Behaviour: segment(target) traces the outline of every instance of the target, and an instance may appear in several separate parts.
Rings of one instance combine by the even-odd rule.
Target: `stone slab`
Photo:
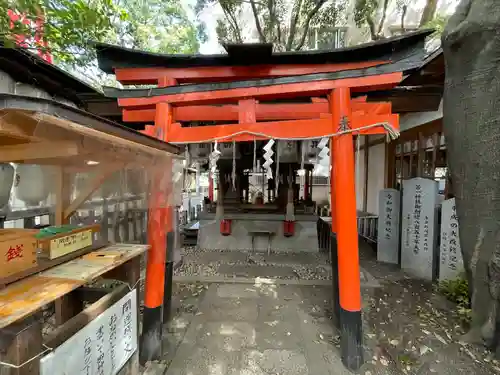
[[[287,254],[281,253],[272,253],[268,255],[263,253],[262,257],[262,261],[272,264],[299,264],[303,265],[308,264],[314,264],[318,263],[318,258],[315,254],[309,253],[291,253]]]
[[[463,260],[460,245],[458,216],[457,218],[455,203],[455,198],[443,201],[441,211],[440,252],[439,275],[439,279],[440,281],[456,279],[464,270]]]
[[[233,322],[229,321],[215,322],[210,321],[205,323],[199,333],[196,343],[197,346],[204,347],[209,349],[227,351],[239,351],[248,348],[255,347],[257,344],[256,333],[254,325],[248,322]]]
[[[399,264],[399,257],[400,235],[399,231],[400,217],[400,207],[401,195],[399,191],[394,189],[384,189],[379,192],[379,210],[378,227],[377,250],[377,261],[395,264]]]
[[[201,307],[200,311],[205,315],[205,319],[212,321],[256,321],[258,316],[258,307],[253,299],[216,299],[212,301],[209,301]]]
[[[243,365],[240,374],[257,375],[308,375],[308,371],[307,362],[304,354],[299,351],[274,349],[269,349],[261,351],[254,350],[243,352]]]
[[[168,369],[165,375],[199,375],[220,374],[235,375],[239,374],[238,370],[241,365],[241,356],[240,352],[234,351],[214,350],[214,348],[208,348],[203,347],[199,348],[195,348],[187,352],[178,354]]]
[[[258,298],[259,296],[257,289],[249,287],[239,284],[226,284],[217,286],[217,296],[223,298]]]
[[[436,181],[422,178],[415,178],[403,181],[403,190],[401,254],[401,267],[416,277],[427,280],[433,280],[436,273],[436,209],[438,193],[438,185]]]
[[[230,251],[252,250],[252,237],[248,232],[248,227],[253,221],[233,219],[231,226],[231,235],[223,236],[220,233],[220,228],[217,220],[201,220],[198,235],[198,244],[200,248],[205,249],[232,250]],[[271,243],[271,250],[289,252],[318,252],[317,229],[317,225],[316,220],[312,221],[301,221],[299,220],[295,222],[295,234],[291,237],[284,237],[283,226],[278,223],[276,234],[272,236]],[[255,236],[253,250],[261,252],[267,252],[269,244],[267,236]],[[275,227],[277,221],[262,221],[267,225]]]
[[[219,266],[218,271],[220,274],[227,275],[233,275],[239,277],[265,277],[288,278],[296,278],[297,275],[292,267],[284,266],[277,267],[275,266],[249,265],[235,265],[223,264]]]

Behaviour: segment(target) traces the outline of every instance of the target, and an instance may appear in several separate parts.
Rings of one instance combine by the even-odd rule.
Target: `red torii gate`
[[[337,240],[332,242],[334,284],[338,296],[342,359],[348,369],[358,369],[362,363],[362,332],[360,276],[357,226],[353,135],[393,133],[399,129],[398,115],[391,113],[391,103],[368,103],[365,96],[353,97],[378,90],[386,90],[397,86],[403,78],[403,70],[420,65],[422,54],[411,54],[399,68],[385,54],[385,58],[339,64],[268,64],[252,66],[233,66],[143,67],[141,63],[121,64],[120,59],[128,59],[134,52],[104,45],[98,48],[99,60],[112,69],[123,84],[157,84],[158,88],[125,90],[107,89],[107,95],[117,97],[125,121],[155,123],[146,127],[145,132],[169,142],[179,144],[237,141],[252,141],[256,139],[284,139],[303,140],[330,136],[331,165],[332,236],[335,232]],[[148,260],[143,331],[150,341],[143,343],[143,360],[156,356],[162,339],[155,336],[161,323],[161,306],[164,299],[169,301],[170,295],[164,293],[164,285],[171,284],[171,278],[164,279],[165,244],[169,252],[173,243],[168,238],[172,229],[170,209],[155,212],[160,226],[166,227],[167,236],[153,229],[148,232],[151,247]],[[399,45],[399,49],[423,49],[422,41],[429,32],[416,32],[407,37],[412,43]],[[184,127],[180,123],[190,121],[234,121],[234,124]],[[265,102],[306,96],[303,103],[269,104]],[[124,57],[113,57],[113,48],[125,53]],[[318,72],[327,73],[318,79]],[[143,55],[144,65],[149,64]],[[156,199],[166,199],[159,194]],[[392,40],[406,40],[401,37]],[[243,81],[256,78],[260,80]]]

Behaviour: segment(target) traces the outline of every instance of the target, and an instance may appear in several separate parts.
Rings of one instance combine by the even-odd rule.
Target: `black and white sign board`
[[[399,250],[400,236],[399,232],[400,216],[400,192],[395,189],[384,189],[379,192],[379,211],[378,228],[377,251],[377,261],[395,264],[399,264]]]
[[[137,292],[133,290],[126,295],[56,349],[41,359],[40,364],[40,375],[115,375],[126,363],[138,348],[137,337]]]
[[[435,274],[436,240],[436,223],[435,219],[438,194],[438,186],[437,182],[429,179],[419,178],[403,181],[402,215],[401,256],[401,268],[407,271],[411,274],[419,278],[432,281]]]
[[[442,205],[441,216],[440,250],[439,281],[456,279],[464,270],[463,260],[460,246],[458,218],[457,216],[455,204],[455,198],[443,201]]]

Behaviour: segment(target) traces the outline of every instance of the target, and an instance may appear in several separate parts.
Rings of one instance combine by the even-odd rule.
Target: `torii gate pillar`
[[[331,194],[332,210],[332,230],[337,232],[337,256],[338,274],[332,277],[338,277],[339,315],[342,361],[348,369],[355,371],[363,364],[360,271],[359,263],[356,200],[353,137],[353,133],[346,133],[332,138],[332,163],[331,174],[333,187]],[[329,99],[333,122],[333,132],[344,131],[350,129],[351,123],[351,100],[349,88],[339,88],[332,91]],[[335,266],[335,259],[331,262]]]

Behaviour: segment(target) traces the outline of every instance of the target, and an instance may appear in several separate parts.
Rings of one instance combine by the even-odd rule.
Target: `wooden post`
[[[0,330],[0,361],[6,364],[0,364],[0,375],[39,375],[40,366],[39,362],[43,352],[42,339],[42,329],[40,321],[40,316],[37,314]]]
[[[309,169],[305,169],[303,179],[304,177],[304,201],[306,201],[306,203],[309,199]]]
[[[336,211],[335,176],[336,172],[335,165],[335,159],[336,137],[331,137],[330,142],[330,162],[331,166],[330,171],[330,196],[331,226],[330,241],[328,241],[328,237],[325,236],[325,244],[329,243],[330,251],[330,259],[333,273],[332,278],[333,299],[334,319],[335,325],[340,328],[340,313],[339,290],[339,278],[338,261],[337,238],[337,216]],[[334,129],[335,132],[336,127]],[[333,107],[332,112],[333,114]]]
[[[167,218],[166,229],[167,235],[166,260],[164,286],[163,315],[163,321],[164,323],[169,321],[171,317],[172,295],[173,271],[175,243],[175,229],[177,225],[176,214],[173,202],[169,202],[168,205],[166,214]],[[174,184],[170,183],[169,189],[171,190]],[[170,161],[170,171],[172,162]]]
[[[214,198],[213,195],[214,195],[213,192],[214,189],[213,184],[213,177],[211,172],[209,172],[208,185],[208,196],[210,203],[212,203]]]
[[[347,368],[355,372],[363,364],[360,276],[356,206],[353,137],[352,132],[337,136],[332,154],[335,161],[335,168],[333,176],[335,181],[335,214],[339,219],[336,224],[338,246],[337,247],[340,313],[341,349],[342,361]],[[340,88],[333,91],[330,98],[332,111],[333,125],[335,130],[345,131],[350,128],[351,110],[350,88]]]
[[[164,297],[166,254],[167,239],[166,234],[166,229],[169,222],[168,213],[168,191],[171,187],[171,179],[167,165],[167,170],[156,166],[153,174],[152,191],[148,216],[148,242],[151,247],[148,251],[148,257],[146,273],[143,322],[143,329],[140,348],[140,358],[142,365],[148,361],[160,358],[162,351],[162,327],[163,319],[162,308]],[[157,137],[163,140],[172,120],[172,107],[167,103],[158,103],[156,110],[155,130]]]

